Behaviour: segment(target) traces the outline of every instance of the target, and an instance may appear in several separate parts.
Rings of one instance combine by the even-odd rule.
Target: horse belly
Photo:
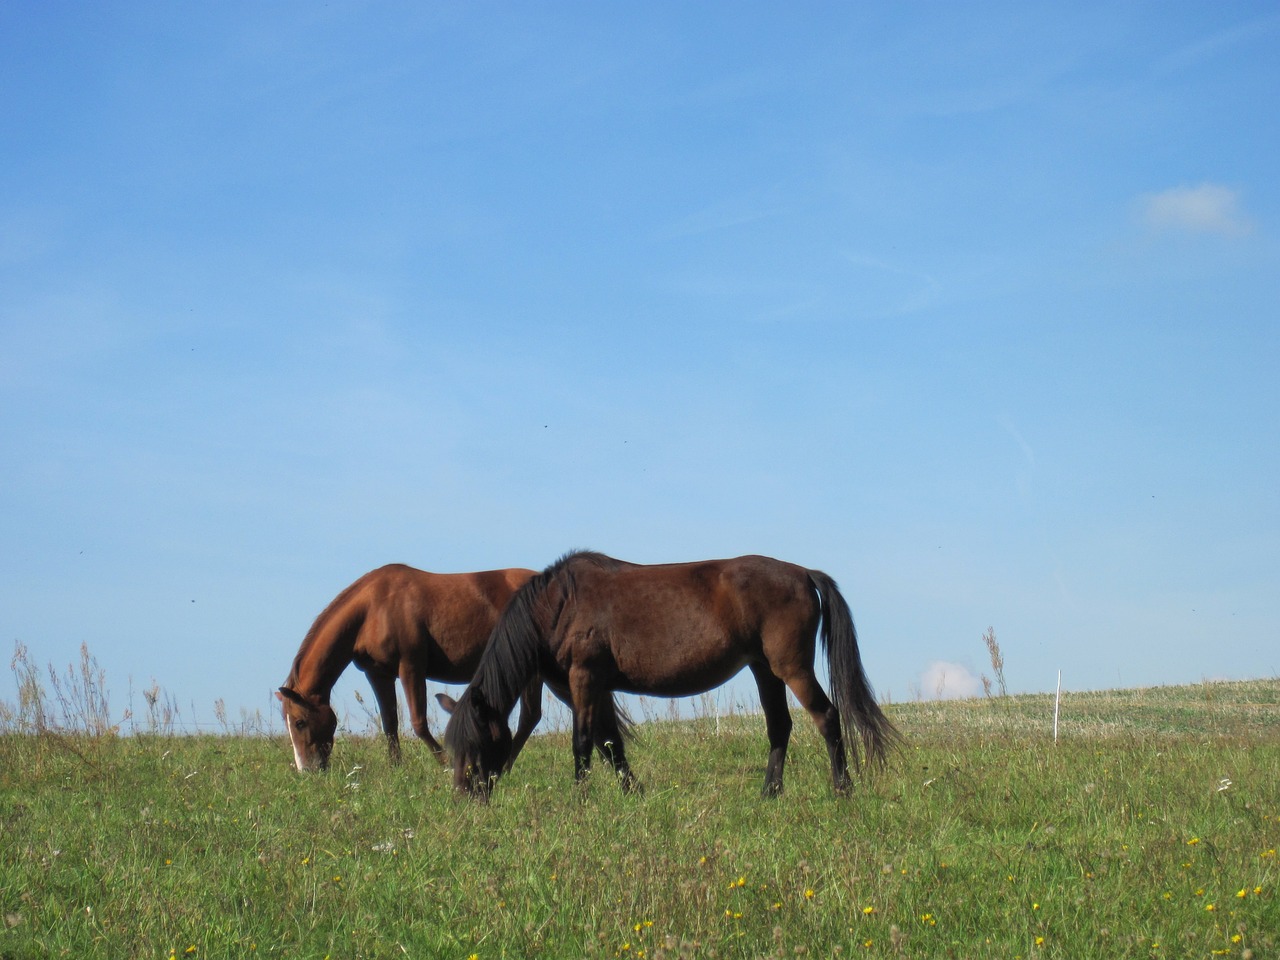
[[[617,688],[626,692],[671,697],[697,695],[724,684],[742,670],[749,662],[746,656],[725,642],[685,641],[621,645],[613,651],[618,673]]]

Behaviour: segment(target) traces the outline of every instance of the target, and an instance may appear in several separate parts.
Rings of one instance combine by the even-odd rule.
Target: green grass
[[[887,771],[861,780],[847,800],[832,796],[824,747],[799,715],[782,799],[759,799],[766,745],[758,717],[709,719],[644,725],[630,756],[647,789],[643,796],[622,796],[607,774],[576,788],[566,734],[535,737],[487,806],[455,797],[445,773],[413,742],[402,767],[390,767],[380,740],[341,737],[328,775],[294,773],[283,737],[96,736],[11,731],[0,736],[0,957],[613,957],[1274,957],[1280,944],[1277,848],[1280,844],[1280,680],[1065,696],[1058,744],[1052,738],[1051,696],[892,705],[888,711],[908,740]]]

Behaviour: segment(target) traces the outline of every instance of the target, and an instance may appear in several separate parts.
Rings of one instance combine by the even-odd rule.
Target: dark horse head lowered
[[[593,744],[613,763],[625,788],[635,784],[625,756],[623,733],[612,708],[614,690],[663,696],[691,696],[721,685],[746,666],[756,679],[770,744],[763,793],[774,796],[782,791],[784,762],[792,725],[786,698],[788,688],[814,721],[827,745],[835,790],[845,792],[850,784],[842,727],[858,732],[868,761],[882,765],[899,735],[877,704],[862,667],[852,616],[834,581],[824,573],[761,556],[680,564],[637,565],[589,552],[571,552],[518,589],[498,622],[472,681],[455,706],[445,731],[445,744],[453,757],[455,786],[474,795],[486,796],[510,759],[510,735],[505,720],[526,678],[541,670],[548,683],[567,688],[573,712],[573,748],[577,778],[589,773]],[[818,636],[827,654],[832,698],[828,699],[813,670]]]

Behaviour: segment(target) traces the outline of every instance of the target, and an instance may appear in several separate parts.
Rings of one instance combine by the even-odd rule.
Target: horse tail
[[[610,700],[616,719],[619,733],[624,743],[629,744],[634,743],[637,739],[635,722],[618,701],[616,692],[611,692]]]
[[[820,598],[822,623],[821,628],[822,645],[827,655],[832,699],[839,713],[842,725],[847,732],[857,731],[862,741],[867,762],[883,768],[889,752],[900,742],[901,735],[878,706],[860,659],[855,626],[848,604],[831,576],[811,569],[808,574]],[[857,748],[850,740],[855,767],[858,761]]]

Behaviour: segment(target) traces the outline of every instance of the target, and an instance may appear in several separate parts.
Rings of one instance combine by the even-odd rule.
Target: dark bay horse
[[[842,727],[859,733],[868,762],[881,765],[900,736],[877,704],[861,664],[852,614],[833,580],[824,573],[762,556],[679,564],[637,565],[589,552],[571,552],[530,580],[513,597],[497,624],[472,681],[454,706],[443,736],[453,758],[455,787],[485,798],[515,749],[506,719],[523,686],[537,674],[568,687],[574,717],[572,734],[576,778],[589,773],[593,741],[612,760],[625,789],[634,783],[614,722],[602,708],[617,690],[672,697],[699,694],[722,684],[747,666],[758,686],[770,747],[763,791],[767,797],[780,793],[792,722],[786,698],[788,688],[808,712],[827,744],[835,791],[845,793],[850,784]],[[818,635],[827,653],[833,704],[813,673]]]
[[[510,569],[454,574],[431,573],[396,563],[369,572],[344,589],[316,619],[302,643],[285,684],[278,691],[298,770],[326,768],[338,719],[328,701],[335,682],[351,662],[367,675],[375,697],[393,763],[400,759],[395,681],[399,678],[414,731],[443,763],[443,749],[432,736],[426,720],[426,680],[463,684],[471,680],[492,629],[513,593],[535,574],[531,569]],[[524,679],[508,705],[509,710],[519,696],[522,703],[517,733],[509,748],[512,761],[541,717],[542,682],[536,671]]]

